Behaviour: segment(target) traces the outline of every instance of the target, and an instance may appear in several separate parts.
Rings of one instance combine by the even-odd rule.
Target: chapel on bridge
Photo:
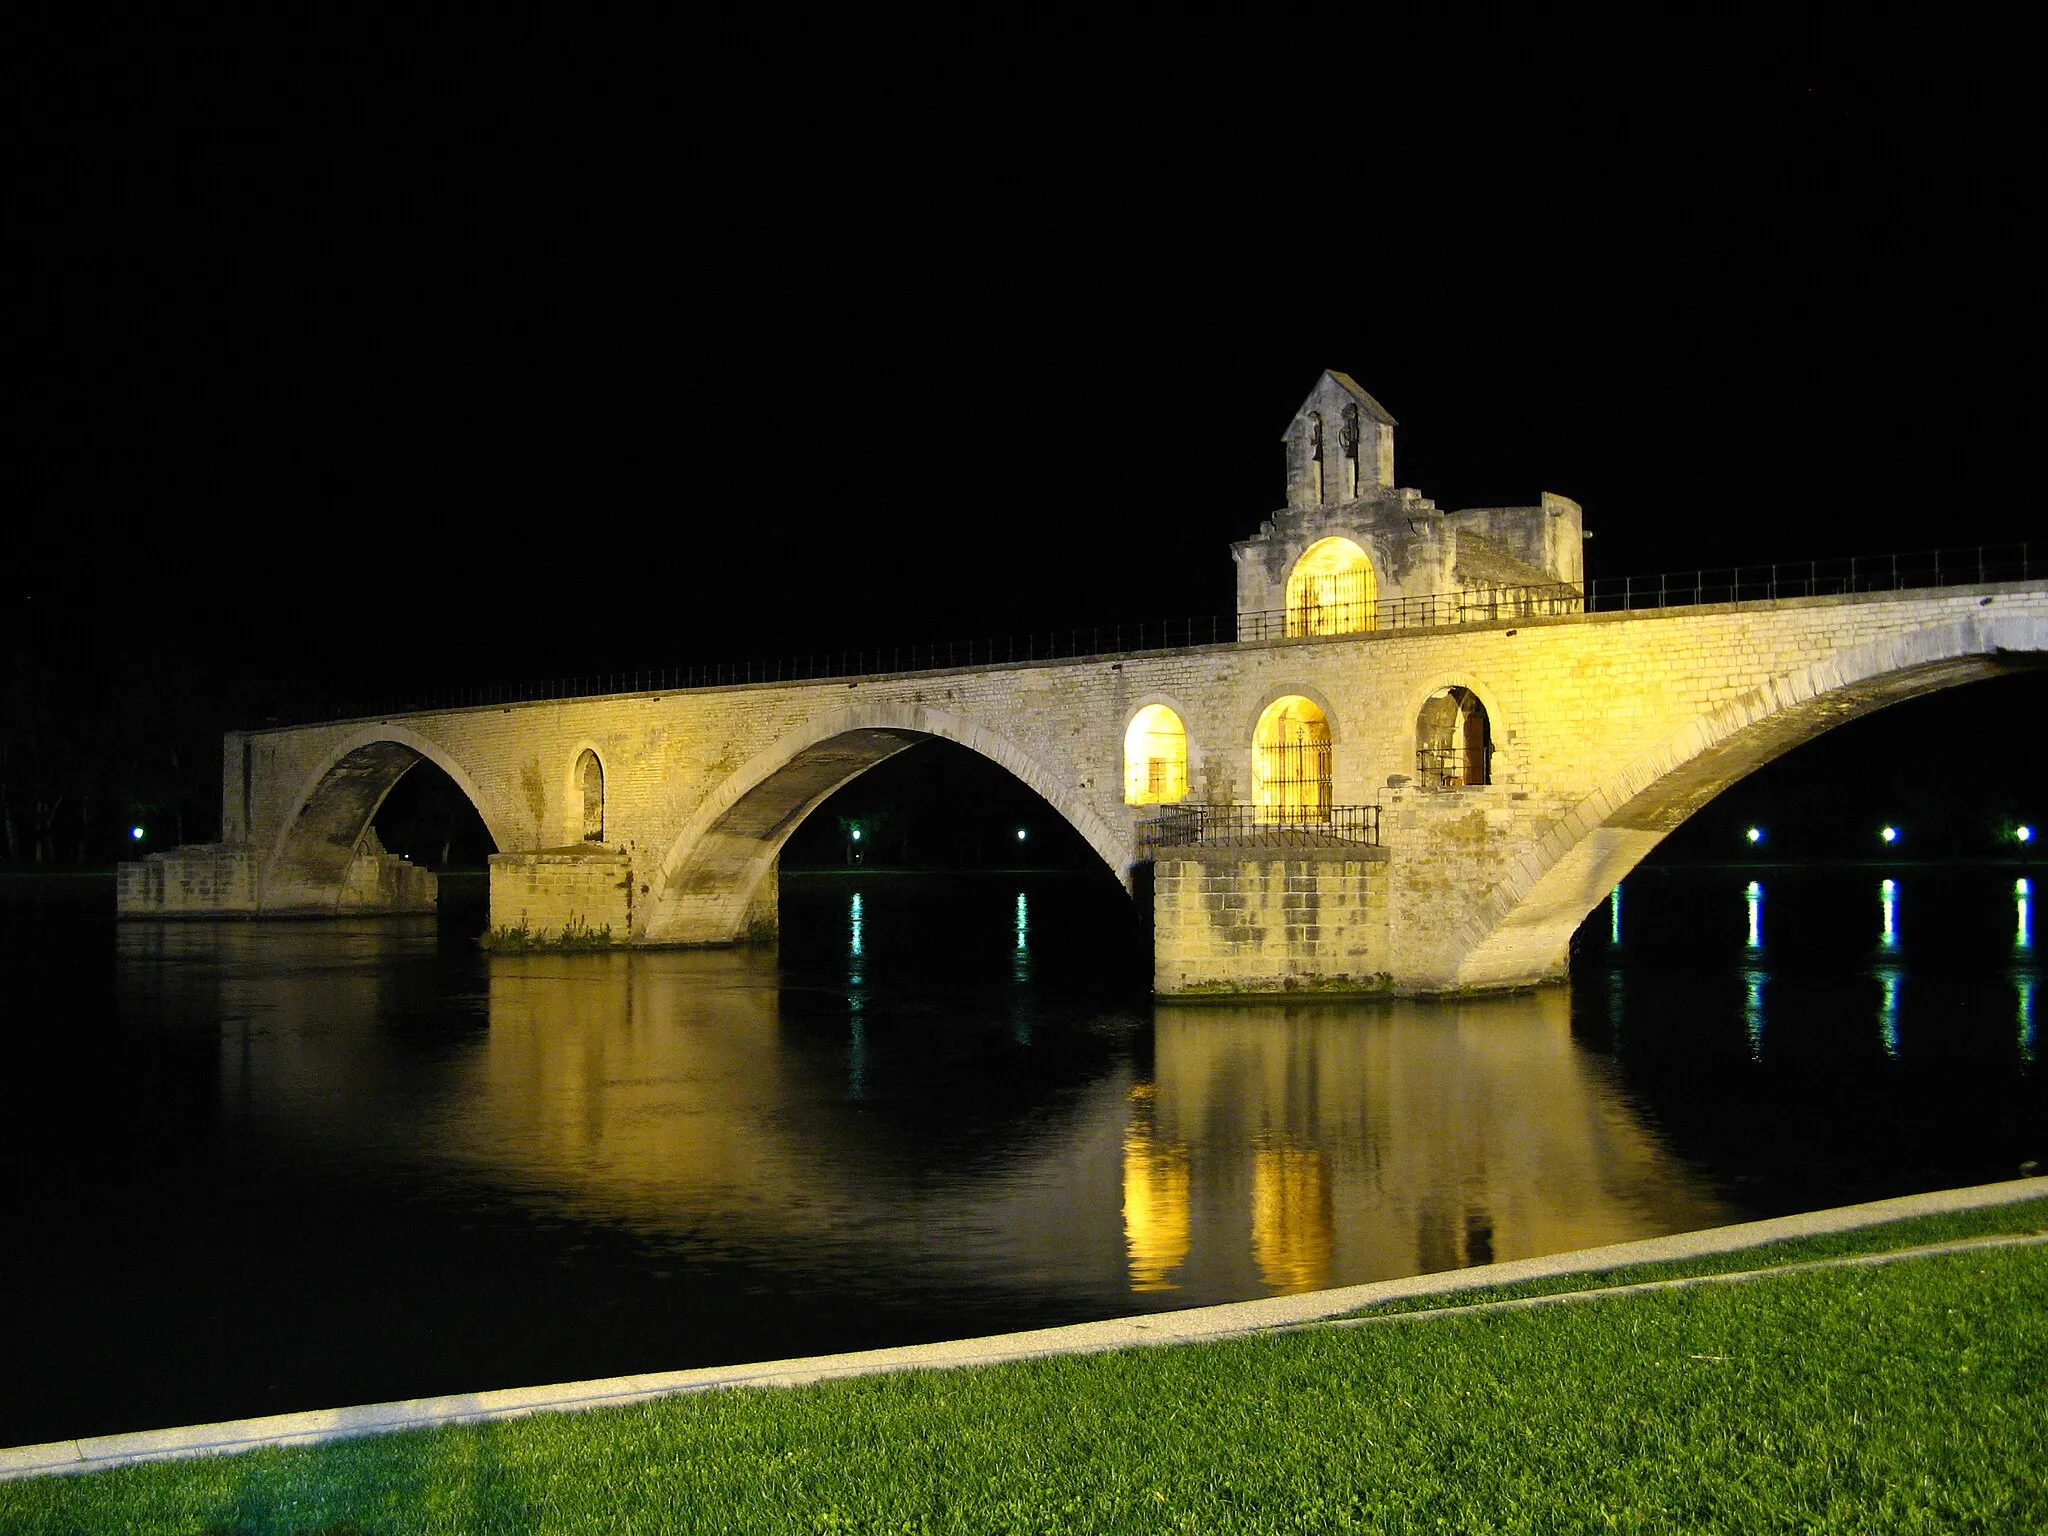
[[[1396,625],[1437,623],[1485,612],[1549,611],[1583,582],[1582,511],[1575,501],[1546,491],[1535,506],[1442,510],[1418,491],[1394,485],[1394,417],[1346,373],[1324,372],[1283,433],[1286,503],[1266,520],[1256,536],[1232,546],[1237,569],[1239,639],[1345,634]]]

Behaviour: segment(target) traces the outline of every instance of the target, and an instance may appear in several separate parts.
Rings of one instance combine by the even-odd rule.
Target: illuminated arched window
[[[1425,703],[1419,715],[1416,728],[1417,780],[1425,787],[1442,789],[1490,784],[1492,745],[1490,722],[1483,704],[1469,689],[1453,686],[1436,691]]]
[[[580,792],[582,816],[582,838],[587,841],[602,842],[604,837],[604,795],[603,770],[595,753],[586,749],[578,760],[576,777]]]
[[[1253,750],[1253,800],[1258,819],[1289,823],[1313,823],[1327,820],[1332,801],[1330,731],[1324,712],[1312,701],[1302,696],[1289,696],[1273,702],[1261,716],[1256,729]]]
[[[1293,568],[1286,585],[1285,633],[1288,637],[1341,634],[1370,630],[1376,626],[1376,580],[1371,563],[1361,547],[1347,538],[1330,537],[1311,544]]]
[[[1128,727],[1124,743],[1124,798],[1128,804],[1176,803],[1184,798],[1188,788],[1186,735],[1181,720],[1172,709],[1155,703],[1139,711]]]

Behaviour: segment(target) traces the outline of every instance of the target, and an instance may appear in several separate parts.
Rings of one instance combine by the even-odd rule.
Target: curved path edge
[[[0,1480],[94,1471],[131,1464],[316,1443],[349,1437],[620,1405],[712,1389],[802,1385],[823,1380],[917,1369],[941,1369],[1144,1346],[1211,1341],[1301,1326],[1400,1298],[1445,1295],[1530,1280],[1738,1251],[1784,1240],[2048,1197],[2048,1176],[1933,1192],[1458,1270],[1276,1297],[1005,1334],[841,1354],[674,1371],[357,1406],[0,1449]]]

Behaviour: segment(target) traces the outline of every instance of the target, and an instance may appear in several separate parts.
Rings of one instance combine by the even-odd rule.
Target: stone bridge
[[[419,758],[434,761],[472,801],[501,853],[492,870],[491,922],[552,930],[577,922],[638,944],[719,944],[774,932],[777,854],[792,831],[832,791],[923,737],[940,736],[989,757],[1039,793],[1127,883],[1146,858],[1137,831],[1158,805],[1127,803],[1127,735],[1140,710],[1163,704],[1184,724],[1190,798],[1207,805],[1250,801],[1260,718],[1279,700],[1307,698],[1327,721],[1330,799],[1381,805],[1380,845],[1220,846],[1154,850],[1160,991],[1379,986],[1408,992],[1527,984],[1560,974],[1575,926],[1672,828],[1721,789],[1819,732],[1891,702],[1999,673],[2048,654],[2048,588],[1995,585],[1492,622],[1420,630],[1278,639],[1044,663],[456,709],[229,735],[226,745],[224,845],[128,866],[131,887],[155,864],[188,891],[124,895],[126,911],[332,912],[409,905],[398,860],[364,850],[381,799]],[[1493,742],[1487,782],[1436,788],[1418,775],[1418,728],[1428,702],[1455,687],[1482,705]],[[586,840],[586,764],[602,772],[599,835]]]
[[[2040,661],[2048,650],[2048,585],[2039,580],[1608,613],[1580,612],[1579,508],[1549,495],[1536,507],[1446,513],[1390,484],[1392,419],[1344,375],[1326,374],[1289,429],[1289,504],[1238,547],[1239,640],[1122,655],[449,709],[231,734],[225,739],[223,841],[122,867],[123,915],[338,913],[430,907],[433,877],[376,848],[370,822],[395,782],[425,757],[472,801],[494,841],[489,918],[495,927],[602,930],[631,945],[719,944],[774,934],[778,853],[794,829],[837,788],[924,737],[945,737],[996,762],[1041,795],[1153,912],[1156,986],[1163,996],[1276,989],[1425,992],[1525,985],[1559,975],[1579,921],[1682,819],[1732,782],[1832,726],[1896,701]],[[1164,812],[1188,833],[1170,847],[1142,837],[1141,823]]]

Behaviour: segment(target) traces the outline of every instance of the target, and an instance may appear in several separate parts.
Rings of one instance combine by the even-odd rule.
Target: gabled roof
[[[1322,377],[1333,382],[1343,391],[1356,400],[1373,419],[1384,425],[1393,426],[1398,424],[1389,412],[1347,374],[1334,370],[1325,370]],[[1316,391],[1311,390],[1311,399]]]
[[[1368,393],[1347,374],[1333,370],[1326,370],[1325,375],[1358,400],[1367,411],[1378,421],[1387,425],[1397,425],[1395,419]]]

